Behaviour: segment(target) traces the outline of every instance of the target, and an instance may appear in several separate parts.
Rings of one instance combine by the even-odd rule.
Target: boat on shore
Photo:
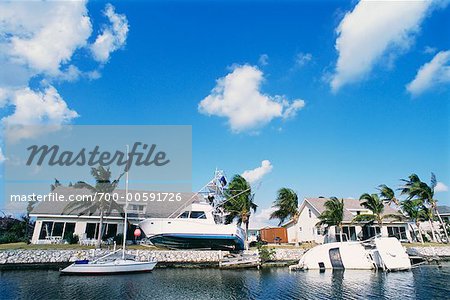
[[[411,270],[411,263],[408,255],[405,249],[395,237],[375,237],[365,241],[333,242],[319,245],[309,250],[303,255],[298,264],[290,267],[291,270],[310,270],[317,269],[321,270],[330,269],[358,269],[390,271]]]
[[[168,218],[148,218],[139,223],[139,227],[143,230],[148,240],[154,245],[168,248],[183,249],[202,249],[229,250],[233,251],[244,250],[245,246],[245,231],[240,227],[233,224],[225,224],[224,220],[225,214],[222,207],[225,202],[230,200],[225,197],[227,181],[223,171],[216,170],[214,178],[198,192],[193,196],[191,200],[171,214]]]

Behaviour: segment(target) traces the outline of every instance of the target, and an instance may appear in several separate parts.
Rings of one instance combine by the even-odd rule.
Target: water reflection
[[[400,297],[410,299],[448,299],[450,294],[450,266],[441,268],[426,266],[407,272],[389,273],[366,271],[327,271],[322,274],[318,271],[296,272],[291,273],[285,268],[276,268],[259,270],[176,269],[158,269],[151,273],[119,276],[69,277],[60,276],[57,271],[32,270],[28,271],[0,271],[0,299],[30,298],[34,299],[146,299],[150,297],[156,299],[300,299],[395,299]]]

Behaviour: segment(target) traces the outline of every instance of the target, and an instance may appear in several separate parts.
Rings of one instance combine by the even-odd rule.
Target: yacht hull
[[[227,250],[244,250],[244,245],[245,235],[242,229],[235,225],[225,225],[210,223],[206,222],[209,220],[201,221],[186,219],[164,219],[150,218],[141,222],[139,226],[143,231],[148,239],[155,245],[169,248],[190,249],[204,249]]]
[[[149,237],[149,239],[154,245],[159,246],[171,248],[184,249],[202,249],[225,250],[244,250],[244,243],[242,239],[236,236],[230,235],[219,235],[197,234],[160,234]]]

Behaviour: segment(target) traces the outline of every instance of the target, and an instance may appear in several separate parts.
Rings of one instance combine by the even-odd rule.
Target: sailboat
[[[244,250],[245,244],[245,231],[240,227],[233,224],[225,224],[224,220],[226,215],[223,209],[224,203],[239,195],[229,198],[225,196],[227,181],[224,172],[220,170],[216,170],[213,178],[183,206],[174,211],[168,218],[148,218],[139,223],[139,226],[143,231],[150,242],[157,246],[180,249],[205,249],[228,250]]]
[[[157,259],[149,258],[148,261],[138,261],[134,258],[126,255],[127,218],[128,218],[127,210],[128,206],[128,200],[123,208],[125,212],[123,238],[123,245],[122,250],[113,251],[113,252],[98,259],[92,261],[86,260],[79,260],[60,271],[63,275],[99,275],[101,274],[106,275],[131,273],[148,272],[153,270],[157,263]],[[126,172],[126,195],[128,195],[128,169]],[[129,147],[127,144],[127,158],[128,156]],[[122,253],[120,258],[117,254],[121,251]]]

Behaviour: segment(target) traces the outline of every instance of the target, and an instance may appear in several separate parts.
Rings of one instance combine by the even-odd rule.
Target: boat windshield
[[[199,219],[206,219],[206,217],[205,212],[201,211],[192,211],[190,215],[190,218]]]
[[[181,214],[180,215],[178,218],[188,218],[189,216],[189,211],[186,211]]]

